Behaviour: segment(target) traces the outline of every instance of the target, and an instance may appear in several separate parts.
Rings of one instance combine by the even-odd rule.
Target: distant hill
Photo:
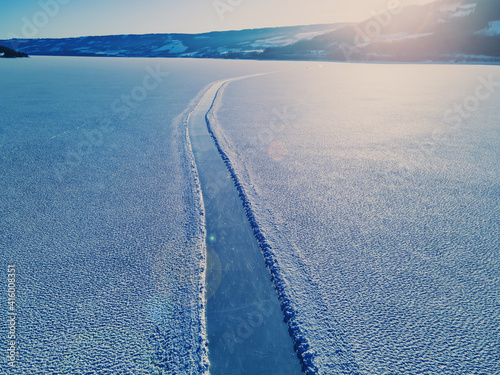
[[[7,58],[25,57],[29,57],[28,56],[26,53],[16,51],[7,47],[5,47],[0,45],[0,57]]]
[[[358,24],[346,26],[326,34],[286,46],[266,49],[261,58],[298,59],[318,59],[344,61],[383,61],[416,62],[432,61],[441,62],[468,62],[481,61],[500,62],[500,0],[442,0],[420,6],[410,6],[400,9],[387,10]]]
[[[22,51],[35,55],[80,56],[170,57],[217,58],[292,60],[363,61],[414,62],[477,62],[500,63],[500,0],[440,0],[424,5],[387,9],[360,23],[352,23],[300,26],[191,34],[161,34],[102,36],[59,39],[34,39],[0,40],[0,44],[9,44]]]
[[[328,24],[324,25],[297,26],[235,31],[214,32],[199,34],[158,34],[136,35],[99,36],[57,39],[18,39],[0,42],[9,43],[22,51],[28,52],[33,55],[76,56],[111,56],[134,57],[185,57],[208,58],[230,58],[243,57],[253,54],[263,53],[266,48],[284,46],[330,32],[346,24]]]

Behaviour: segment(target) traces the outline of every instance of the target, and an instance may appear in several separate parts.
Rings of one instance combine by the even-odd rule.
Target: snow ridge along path
[[[286,347],[291,335],[293,342],[294,357],[298,356],[303,372],[310,374],[322,374],[324,369],[321,365],[319,349],[312,347],[302,326],[303,320],[298,316],[292,296],[294,292],[288,289],[288,284],[262,226],[255,215],[251,202],[234,165],[224,148],[228,147],[221,132],[215,132],[216,116],[225,89],[230,82],[276,73],[272,72],[239,77],[216,82],[203,91],[202,98],[187,119],[187,130],[198,170],[206,216],[207,250],[207,269],[207,331],[211,374],[257,373],[262,374],[294,374],[297,370],[293,366],[287,370],[286,364],[289,360],[280,360],[275,350],[278,346]],[[335,368],[341,373],[359,374],[359,368],[342,332],[335,332]],[[213,286],[213,264],[210,253],[220,256],[222,277],[218,279],[219,285]],[[281,325],[290,333],[281,338],[282,344],[274,331],[282,331]],[[253,258],[244,259],[248,247]],[[247,283],[235,283],[235,279],[244,279],[248,278]],[[238,211],[236,221],[231,213]],[[233,204],[227,204],[230,195]],[[250,283],[253,291],[246,289]],[[219,289],[218,293],[214,296],[214,289]],[[269,282],[269,273],[274,287]],[[335,321],[334,317],[324,317]],[[259,362],[262,367],[254,367]],[[241,263],[238,269],[237,260]],[[260,267],[260,263],[268,267]],[[266,303],[271,307],[267,310]]]
[[[237,190],[253,232],[264,258],[275,288],[278,293],[282,312],[290,334],[293,338],[294,348],[301,362],[303,371],[308,374],[322,374],[335,368],[335,373],[359,374],[360,370],[349,344],[345,339],[345,335],[332,315],[323,317],[333,323],[336,328],[334,333],[335,339],[335,358],[331,358],[331,362],[328,366],[320,359],[322,355],[321,348],[313,347],[309,341],[306,331],[307,327],[301,326],[308,321],[296,310],[293,296],[295,291],[289,289],[289,284],[286,279],[277,260],[275,251],[266,237],[265,227],[259,221],[254,212],[251,202],[236,168],[225,149],[229,150],[231,146],[225,139],[222,129],[214,131],[218,125],[216,114],[221,105],[224,91],[228,84],[234,81],[255,77],[249,76],[223,82],[218,89],[210,109],[206,115],[206,122],[209,132],[218,151],[230,173]],[[317,295],[321,297],[322,293],[318,290]],[[237,166],[241,169],[245,166]]]
[[[265,265],[273,265],[273,258],[267,247],[263,246],[266,262],[258,246],[265,243],[260,232],[253,223],[249,204],[241,190],[241,186],[226,156],[220,149],[217,141],[209,130],[209,114],[213,107],[219,91],[229,82],[254,76],[246,76],[219,81],[202,91],[201,98],[196,106],[185,118],[188,138],[196,162],[195,166],[201,187],[207,237],[206,292],[205,296],[209,370],[213,374],[275,374],[290,375],[303,373],[283,318],[283,308],[290,328],[289,307],[283,304],[285,294],[281,292],[281,305]],[[269,267],[274,272],[271,277],[276,285],[281,285],[277,269]]]

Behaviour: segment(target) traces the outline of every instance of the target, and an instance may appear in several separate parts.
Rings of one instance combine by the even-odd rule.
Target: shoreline
[[[198,60],[245,61],[280,62],[300,62],[323,63],[368,64],[406,65],[470,65],[474,66],[478,65],[489,66],[500,66],[500,58],[496,61],[479,60],[477,61],[461,61],[457,62],[449,61],[397,61],[375,60],[352,60],[348,61],[344,60],[305,59],[273,59],[251,58],[235,58],[213,57],[173,56],[128,56],[106,55],[91,54],[87,55],[70,55],[56,55],[31,53],[28,57],[59,57],[82,58],[113,58],[136,59],[175,59]]]

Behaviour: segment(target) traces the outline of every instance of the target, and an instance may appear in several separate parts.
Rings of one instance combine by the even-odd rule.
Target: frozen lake
[[[203,206],[185,126],[178,117],[205,86],[216,80],[276,69],[276,63],[266,63],[152,59],[37,58],[1,61],[0,124],[0,248],[1,276],[7,286],[8,265],[16,266],[15,343],[17,354],[15,367],[11,369],[7,356],[0,356],[1,371],[23,374],[97,373],[101,374],[170,372],[181,373],[204,373],[208,367],[204,296],[206,252]],[[0,336],[7,338],[8,318],[6,310],[0,321]],[[10,342],[3,338],[0,343],[3,353],[7,353]]]
[[[11,326],[7,309],[0,322],[2,352],[8,353],[13,326],[17,353],[13,368],[4,354],[0,360],[2,374],[117,373],[248,374],[293,374],[301,369],[293,347],[310,374],[499,374],[500,276],[499,66],[402,65],[159,59],[87,58],[36,58],[0,61],[0,212],[0,272],[5,284],[15,268],[15,323]],[[207,120],[219,147],[213,149],[202,119],[216,91],[208,92],[197,113],[193,111],[212,82],[263,73],[267,74],[229,82],[218,94]],[[188,136],[189,113],[202,125]]]
[[[247,200],[252,203],[253,215],[275,257],[274,270],[279,277],[282,295],[291,312],[290,320],[296,326],[295,339],[304,341],[304,353],[312,358],[310,369],[326,374],[500,374],[500,299],[500,124],[500,68],[492,66],[324,64],[321,68],[281,73],[234,82],[228,85],[212,119],[212,126],[223,151],[231,161]]]

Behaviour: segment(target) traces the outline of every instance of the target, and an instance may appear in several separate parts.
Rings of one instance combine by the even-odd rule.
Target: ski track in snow
[[[262,227],[252,208],[252,204],[229,157],[223,148],[213,129],[213,125],[216,121],[216,112],[220,108],[224,91],[231,82],[272,74],[279,72],[271,72],[243,76],[215,82],[205,88],[196,98],[201,98],[204,94],[215,86],[219,86],[214,97],[212,104],[205,117],[208,130],[220,155],[229,171],[242,202],[246,214],[263,255],[273,283],[275,288],[278,292],[281,308],[290,334],[293,340],[295,350],[299,358],[305,373],[311,375],[320,374],[321,370],[316,365],[316,351],[311,347],[304,331],[296,318],[297,312],[293,304],[286,286],[287,282],[282,273],[272,247],[266,237]],[[346,341],[339,325],[331,318],[336,331],[334,335],[336,340],[334,352],[336,358],[329,358],[334,364],[335,370],[344,373],[359,374],[359,368],[352,354],[351,349]],[[303,269],[307,276],[311,285],[315,285],[313,277],[308,270],[305,258],[298,261],[304,265]],[[323,301],[326,297],[320,288],[316,286],[315,291],[319,301]],[[196,109],[196,104],[187,117],[186,124],[186,132],[190,114]],[[330,310],[326,304],[321,303],[324,307],[323,311]],[[300,252],[294,252],[300,259]]]

